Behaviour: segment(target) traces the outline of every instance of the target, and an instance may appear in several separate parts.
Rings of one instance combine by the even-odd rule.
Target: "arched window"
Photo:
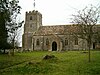
[[[32,20],[32,16],[30,16],[30,20]]]
[[[37,39],[36,44],[36,45],[40,45],[39,39]]]
[[[49,45],[49,39],[47,37],[46,41],[46,45]]]
[[[65,41],[65,45],[68,45],[68,39],[66,37]]]
[[[75,41],[75,45],[78,45],[78,38],[76,36]]]

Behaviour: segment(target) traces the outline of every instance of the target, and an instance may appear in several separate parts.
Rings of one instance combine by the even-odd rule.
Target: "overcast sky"
[[[42,13],[43,19],[43,25],[53,25],[57,24],[55,25],[65,24],[69,24],[70,22],[71,15],[75,13],[79,10],[85,8],[85,6],[87,6],[91,4],[93,5],[97,5],[100,4],[100,1],[98,0],[35,0],[36,4],[35,10],[37,10]],[[33,4],[34,2],[34,0],[19,0],[20,3],[19,3],[22,8],[21,13],[22,13],[21,16],[21,20],[24,20],[25,18],[25,13],[26,11],[30,11],[34,10]]]

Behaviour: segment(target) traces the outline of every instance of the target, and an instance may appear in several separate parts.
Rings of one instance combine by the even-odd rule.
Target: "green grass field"
[[[0,55],[0,75],[100,75],[100,51],[91,51],[91,61],[89,64],[88,59],[88,53],[83,53],[83,51],[75,51],[59,52],[48,52],[42,51],[44,52],[40,51],[39,52],[37,51],[33,51],[35,52],[20,53],[16,53],[14,57],[12,56],[4,55]],[[49,55],[53,55],[58,58],[57,59],[43,60],[43,57],[48,54]]]

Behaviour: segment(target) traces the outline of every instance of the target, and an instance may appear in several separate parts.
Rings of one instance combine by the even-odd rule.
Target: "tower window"
[[[39,39],[38,40],[37,38],[36,45],[39,45],[40,44]]]
[[[30,20],[32,20],[32,16],[30,16]]]
[[[65,45],[68,45],[68,41],[66,37],[65,41]]]
[[[75,45],[78,45],[78,38],[76,36],[75,41]]]
[[[49,41],[47,37],[46,41],[46,45],[49,45]]]
[[[34,27],[32,26],[34,25],[30,24],[30,28]]]

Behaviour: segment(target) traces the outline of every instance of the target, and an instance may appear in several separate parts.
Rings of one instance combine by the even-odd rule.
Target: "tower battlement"
[[[37,14],[42,16],[42,14],[36,10],[34,10],[32,11],[26,12],[26,15],[30,14],[29,15],[33,14]]]

